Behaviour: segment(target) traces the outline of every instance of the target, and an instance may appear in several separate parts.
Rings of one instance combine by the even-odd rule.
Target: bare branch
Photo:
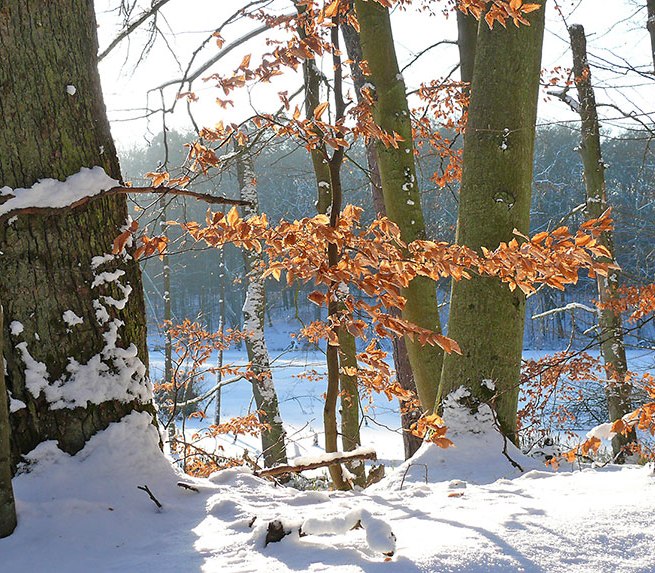
[[[102,51],[98,56],[98,62],[105,58],[117,45],[145,22],[149,18],[153,16],[166,4],[171,0],[159,0],[154,2],[150,9],[145,11],[137,18],[121,31],[105,50]]]

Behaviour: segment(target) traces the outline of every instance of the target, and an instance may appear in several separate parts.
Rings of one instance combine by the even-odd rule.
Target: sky
[[[246,4],[245,0],[171,0],[163,9],[157,23],[162,33],[146,56],[140,57],[149,37],[146,25],[135,32],[99,64],[113,134],[120,149],[144,144],[162,129],[162,116],[157,113],[141,119],[146,108],[161,107],[159,92],[150,90],[163,83],[180,77],[192,53],[231,14]],[[622,111],[635,113],[650,124],[655,98],[655,78],[610,68],[629,65],[638,67],[643,73],[652,71],[649,37],[645,27],[646,11],[639,0],[558,0],[562,16],[556,11],[554,0],[549,0],[542,66],[548,70],[556,66],[571,67],[571,60],[565,24],[579,23],[585,27],[598,103],[617,105]],[[231,93],[235,108],[221,109],[215,102],[215,97],[226,97],[210,82],[196,81],[194,90],[201,100],[193,104],[193,112],[198,125],[211,127],[219,121],[239,121],[257,111],[276,111],[280,104],[276,93],[285,89],[291,94],[302,84],[299,74],[290,73],[275,79],[271,84]],[[442,39],[457,40],[455,17],[428,17],[411,10],[404,12],[397,10],[391,15],[400,67],[426,47]],[[457,47],[445,45],[429,51],[403,74],[409,90],[417,87],[420,82],[444,76],[458,63]],[[118,0],[100,0],[95,4],[98,14],[100,51],[120,32],[121,20],[115,9]],[[267,50],[264,39],[269,33],[258,36],[236,49],[201,78],[215,71],[225,74],[237,67],[245,55],[252,54],[252,61]],[[542,92],[539,111],[539,123],[565,122],[574,125],[579,120],[565,105]],[[241,20],[225,27],[222,33],[226,46],[260,25],[250,20]],[[167,127],[183,130],[192,128],[182,100],[176,106],[175,113],[167,117]],[[601,107],[606,129],[615,129],[626,125],[615,108]],[[192,69],[218,52],[218,46],[211,40],[199,54]],[[292,11],[289,0],[270,0],[268,9],[282,14]],[[174,101],[175,87],[168,87],[164,93],[168,106]]]

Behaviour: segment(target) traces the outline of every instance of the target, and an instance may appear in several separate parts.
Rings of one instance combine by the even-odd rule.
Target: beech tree
[[[528,233],[533,163],[533,152],[544,23],[545,1],[530,5],[539,8],[523,16],[529,20],[529,25],[507,22],[506,28],[497,24],[492,28],[484,22],[479,26],[467,127],[464,142],[463,171],[459,202],[457,243],[481,252],[494,249],[502,243],[516,241],[513,230]],[[493,402],[503,434],[516,439],[516,420],[525,310],[525,295],[520,288],[510,289],[495,278],[472,276],[470,280],[453,281],[447,335],[459,343],[463,355],[449,354],[445,359],[439,394],[441,399],[463,384],[474,396],[484,402]]]
[[[10,438],[9,413],[8,396],[5,384],[4,368],[0,368],[0,538],[10,535],[15,529],[17,522],[15,503],[13,495]],[[3,334],[3,309],[0,303],[0,348],[2,348]]]
[[[393,146],[377,141],[377,156],[385,207],[387,216],[399,226],[403,241],[408,242],[426,238],[425,225],[415,168],[412,129],[404,82],[398,66],[388,9],[377,2],[354,0],[360,31],[362,54],[368,64],[369,80],[374,87],[373,100],[373,116],[377,125],[389,134],[396,133],[403,139]],[[405,341],[419,398],[424,411],[430,411],[434,408],[443,360],[443,350],[437,346],[427,347],[406,337]],[[439,333],[441,329],[436,296],[436,286],[433,280],[418,276],[401,293],[407,299],[402,314],[404,318],[423,328]]]
[[[595,95],[591,80],[591,71],[587,60],[586,39],[584,28],[580,25],[571,25],[569,29],[573,59],[573,74],[579,100],[579,111],[581,119],[581,144],[579,148],[583,163],[586,192],[586,215],[588,219],[597,218],[608,209],[605,179],[605,164],[602,156],[600,134]],[[620,419],[631,411],[631,401],[632,385],[627,382],[628,368],[624,342],[621,312],[612,307],[612,302],[619,297],[620,271],[616,267],[606,276],[597,275],[597,285],[600,308],[598,314],[598,335],[607,378],[607,385],[606,389],[609,417],[612,422]],[[625,445],[635,440],[635,434],[633,430],[624,434],[618,433],[612,440],[613,454],[623,461],[622,451]],[[606,260],[615,264],[614,242],[611,232],[607,231],[600,236],[600,244],[607,249],[608,256]]]
[[[113,254],[113,241],[128,222],[125,195],[101,197],[62,213],[22,215],[0,225],[0,290],[5,308],[4,343],[2,350],[7,366],[7,386],[13,397],[26,405],[11,414],[13,462],[44,440],[57,440],[59,447],[69,453],[77,453],[94,433],[136,409],[152,411],[151,392],[147,378],[146,332],[139,265],[124,251]],[[86,0],[28,3],[8,0],[0,13],[0,41],[4,62],[0,69],[0,84],[6,87],[0,100],[0,186],[5,199],[12,196],[12,189],[29,188],[42,178],[62,181],[86,167],[100,166],[114,181],[120,179],[119,167],[104,108],[97,66],[96,22],[93,3]]]

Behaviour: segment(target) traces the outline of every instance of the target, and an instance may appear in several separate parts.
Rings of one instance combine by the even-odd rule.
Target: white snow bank
[[[653,572],[655,481],[651,468],[627,467],[554,474],[536,470],[516,479],[502,479],[481,486],[461,481],[408,484],[400,491],[392,489],[347,493],[303,492],[277,486],[237,468],[214,474],[210,480],[183,478],[201,490],[197,494],[174,486],[180,476],[158,450],[158,435],[147,414],[133,414],[95,436],[74,458],[58,450],[53,442],[42,444],[31,453],[31,471],[14,479],[20,525],[11,537],[0,540],[3,571],[64,571],[68,573],[154,571],[158,573],[242,573],[248,571],[370,573],[487,573],[611,571],[642,573]],[[304,527],[311,535],[289,535],[281,543],[259,544],[256,531],[274,519]],[[480,442],[477,457],[471,446],[468,469],[459,457],[460,469],[468,475],[486,476],[485,442]],[[138,485],[147,485],[164,506],[160,513]],[[395,554],[388,562],[381,550],[390,547],[389,530],[396,534]],[[349,530],[358,518],[367,529]]]
[[[13,189],[7,186],[0,188],[0,196],[10,196],[12,197],[0,205],[0,216],[17,209],[22,209],[34,207],[39,208],[61,208],[66,207],[86,197],[90,197],[119,185],[118,181],[108,176],[102,167],[96,166],[91,168],[82,168],[79,172],[68,177],[65,182],[54,179],[42,179],[29,188],[21,188]]]
[[[404,462],[396,472],[371,488],[375,491],[406,489],[409,484],[431,483],[458,480],[479,484],[490,483],[502,478],[512,478],[520,476],[524,471],[535,469],[546,469],[542,463],[525,455],[509,441],[503,437],[496,427],[494,415],[489,406],[481,403],[476,414],[472,414],[467,406],[461,405],[461,401],[470,395],[464,388],[460,388],[448,396],[444,401],[443,419],[448,429],[447,437],[453,441],[454,445],[446,450],[426,441],[411,459]]]

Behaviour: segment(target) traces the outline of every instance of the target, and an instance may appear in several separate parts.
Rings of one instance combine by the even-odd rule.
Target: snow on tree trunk
[[[4,355],[7,361],[7,385],[14,398],[27,405],[11,414],[13,462],[44,440],[56,439],[62,449],[75,454],[94,433],[136,409],[152,411],[150,386],[146,376],[147,362],[145,319],[139,266],[127,255],[111,256],[113,240],[128,221],[125,196],[99,198],[59,216],[20,216],[10,224],[0,225],[0,289],[5,307]],[[29,188],[42,177],[63,180],[86,167],[100,166],[113,179],[120,179],[120,171],[105,112],[97,66],[96,21],[92,3],[87,0],[62,0],[58,3],[8,0],[0,11],[0,49],[4,63],[0,67],[0,85],[4,86],[0,104],[0,187]]]
[[[8,395],[5,384],[4,367],[4,360],[0,351],[0,538],[6,537],[13,532],[17,524],[16,512],[12,484],[12,475]],[[0,349],[3,349],[3,309],[0,303]]]
[[[464,142],[463,172],[459,203],[457,242],[478,251],[483,247],[493,250],[502,242],[511,241],[515,228],[524,233],[529,232],[529,223],[534,140],[545,7],[528,14],[531,26],[509,24],[506,29],[496,23],[492,31],[483,21],[479,26],[467,127]],[[516,436],[516,417],[525,312],[525,296],[517,289],[513,292],[497,279],[474,277],[470,280],[453,281],[448,336],[459,342],[463,355],[446,355],[440,389],[440,400],[462,385],[466,386],[474,397],[485,402],[493,398],[502,432],[513,440]],[[496,390],[491,390],[482,383],[492,379]]]
[[[342,25],[342,32],[347,51],[348,57],[351,62],[350,67],[358,103],[362,100],[362,90],[367,82],[360,66],[363,58],[359,33],[355,28],[345,21]],[[416,393],[416,385],[409,360],[405,339],[394,337],[392,343],[394,365],[397,381],[403,389]],[[369,171],[372,198],[375,212],[381,216],[386,216],[381,179],[377,156],[376,143],[372,140],[366,143],[366,154]],[[403,409],[401,413],[401,425],[403,429],[403,442],[405,459],[409,459],[421,446],[423,440],[411,433],[410,429],[420,416],[420,411],[407,411]],[[354,2],[351,0],[351,10],[354,10]]]
[[[370,70],[369,80],[375,87],[373,112],[376,123],[389,134],[397,132],[402,138],[397,147],[386,147],[381,142],[377,142],[377,155],[387,216],[399,226],[402,238],[406,242],[426,238],[425,226],[417,181],[413,150],[413,137],[404,81],[398,67],[388,10],[376,2],[354,0],[359,23],[362,54]],[[439,347],[423,346],[406,338],[405,341],[421,405],[424,410],[433,411],[443,360],[443,352]],[[401,293],[407,300],[403,313],[404,318],[424,328],[440,332],[441,328],[436,297],[436,286],[433,281],[419,276]]]
[[[266,467],[287,463],[286,450],[286,437],[279,411],[278,400],[273,382],[268,351],[264,335],[265,285],[262,275],[264,266],[263,254],[252,250],[244,251],[244,258],[246,274],[246,298],[243,308],[243,330],[248,333],[246,337],[246,346],[252,373],[251,383],[257,409],[261,412],[260,421],[268,425],[269,429],[262,430],[262,449]],[[251,158],[247,155],[247,151],[242,148],[237,160],[237,168],[241,199],[250,202],[248,206],[244,207],[244,218],[247,219],[258,214],[258,198],[255,174]]]
[[[605,165],[602,158],[600,134],[594,90],[591,81],[591,73],[587,59],[585,28],[579,25],[574,25],[569,28],[573,58],[573,71],[579,99],[582,141],[579,149],[583,161],[586,192],[586,214],[589,219],[600,217],[608,208],[605,181]],[[599,335],[608,384],[606,391],[610,421],[618,420],[631,411],[632,385],[625,382],[628,369],[624,343],[621,313],[607,307],[600,309],[598,317]],[[620,279],[620,270],[611,270],[607,277],[597,275],[598,298],[602,305],[606,305],[617,298]],[[623,461],[622,450],[624,446],[636,440],[634,431],[627,436],[620,434],[615,435],[612,440],[613,454],[619,456],[618,461]],[[614,244],[611,232],[605,232],[599,238],[599,243],[609,251],[611,257],[604,262],[615,262]]]

